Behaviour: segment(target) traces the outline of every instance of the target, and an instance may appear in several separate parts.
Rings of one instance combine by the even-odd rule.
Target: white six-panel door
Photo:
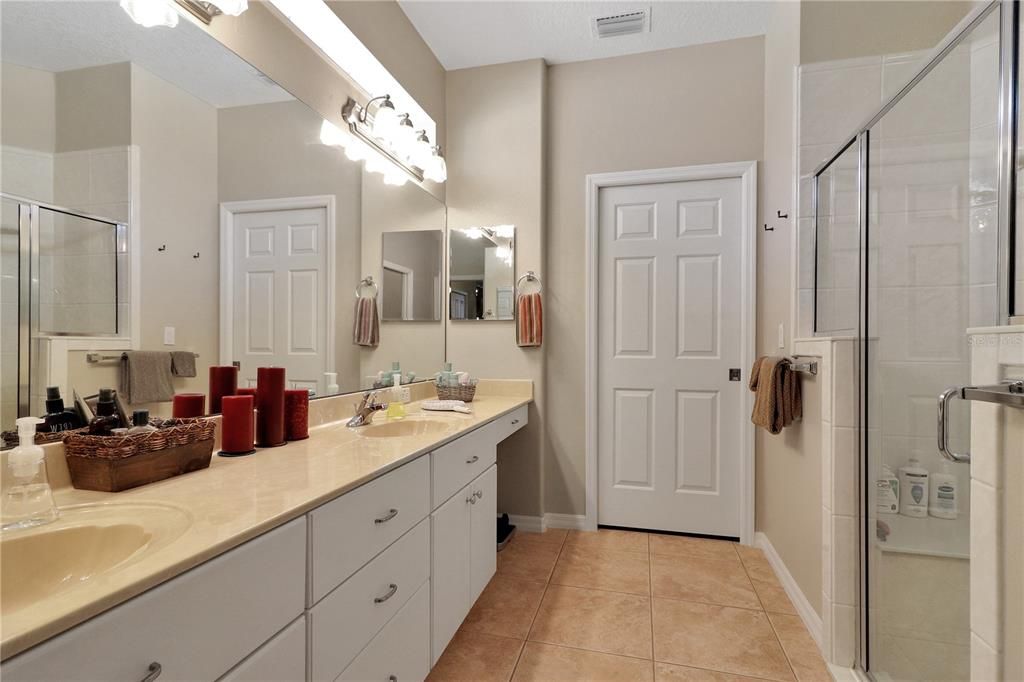
[[[327,351],[327,212],[324,207],[239,213],[234,216],[232,272],[232,359],[240,362],[239,386],[256,385],[256,368],[263,366],[285,366],[288,385],[297,388],[311,388],[322,394]]]
[[[597,413],[598,519],[599,524],[736,537],[741,536],[741,466],[743,435],[737,418],[744,405],[745,381],[730,380],[730,369],[741,369],[744,380],[750,367],[743,368],[743,187],[740,177],[600,188],[598,197]]]

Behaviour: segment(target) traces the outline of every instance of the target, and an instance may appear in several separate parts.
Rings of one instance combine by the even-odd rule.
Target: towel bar
[[[108,361],[119,361],[125,353],[121,353],[116,355],[108,355],[95,352],[86,353],[86,359],[88,363],[93,364]],[[200,357],[198,353],[193,353],[196,358]]]
[[[793,371],[808,373],[812,375],[817,375],[818,371],[818,364],[817,360],[809,359],[798,359],[798,355],[787,359],[789,363],[789,368]]]

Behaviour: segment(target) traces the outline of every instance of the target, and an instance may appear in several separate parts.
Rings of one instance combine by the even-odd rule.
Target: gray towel
[[[171,351],[172,372],[175,377],[197,377],[196,369],[195,354],[190,351]]]
[[[172,401],[173,395],[171,354],[167,352],[141,351],[129,351],[122,354],[120,365],[120,393],[129,405],[154,402],[163,402]]]

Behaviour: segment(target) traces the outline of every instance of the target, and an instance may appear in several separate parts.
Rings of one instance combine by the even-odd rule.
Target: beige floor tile
[[[582,531],[570,530],[566,540],[566,547],[570,546],[583,551],[601,552],[606,550],[624,552],[648,552],[648,533],[603,529],[595,531]]]
[[[774,628],[799,682],[832,682],[832,677],[825,663],[815,642],[798,616],[770,613],[769,618]]]
[[[612,592],[554,585],[549,585],[529,635],[529,640],[601,652],[652,659],[651,606],[650,597]]]
[[[766,614],[759,611],[704,604],[694,602],[655,598],[653,604],[654,652],[656,661],[671,663],[787,682],[794,679],[789,664]]]
[[[516,537],[501,551],[497,555],[497,574],[505,576],[540,582],[547,582],[560,552],[562,547],[553,543],[528,538],[529,534],[523,534],[523,537]]]
[[[760,580],[768,582],[777,581],[777,578],[762,550],[758,548],[749,546],[737,545],[736,549],[749,576],[753,580]]]
[[[646,554],[605,550],[598,553],[579,549],[574,546],[568,546],[563,548],[551,578],[551,583],[645,595],[650,595],[650,559]]]
[[[652,593],[656,597],[680,599],[760,610],[761,604],[742,565],[736,561],[712,559],[692,556],[666,556],[651,554]]]
[[[527,641],[513,678],[517,682],[565,682],[574,681],[599,682],[644,682],[653,680],[653,666],[650,660],[639,659],[549,645]]]
[[[464,630],[520,639],[526,639],[546,587],[545,583],[522,580],[501,575],[495,575],[476,602],[462,624]]]
[[[759,682],[759,679],[734,674],[663,663],[655,663],[655,682]]]
[[[797,612],[781,584],[776,580],[769,581],[759,580],[751,580],[753,586],[765,610],[771,612],[792,615],[797,615]]]
[[[695,556],[740,562],[735,547],[737,543],[726,541],[712,540],[682,536],[651,534],[649,538],[650,552],[654,554],[669,555]]]
[[[562,545],[568,533],[568,529],[547,529],[541,533],[529,532],[518,530],[514,539],[527,538],[528,541],[534,541]]]
[[[427,678],[428,682],[507,682],[511,677],[523,645],[523,641],[460,630],[455,635]]]

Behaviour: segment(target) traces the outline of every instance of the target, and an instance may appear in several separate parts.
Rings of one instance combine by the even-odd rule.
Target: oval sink
[[[400,421],[390,421],[357,428],[357,433],[362,436],[383,438],[388,437],[406,437],[438,434],[447,431],[451,428],[451,424],[445,421],[426,419],[407,419]]]
[[[188,528],[191,518],[186,511],[171,506],[140,504],[111,504],[107,505],[81,505],[61,509],[61,517],[53,523],[25,530],[5,533],[0,540],[0,608],[5,614],[30,606],[42,599],[56,596],[98,577],[107,575],[170,543]]]

